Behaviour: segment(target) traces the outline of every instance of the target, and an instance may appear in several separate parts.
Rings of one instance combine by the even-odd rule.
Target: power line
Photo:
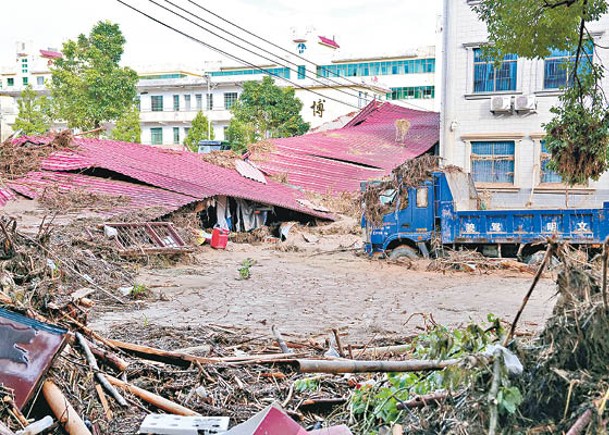
[[[169,8],[160,4],[154,0],[147,0],[151,3],[177,16],[222,40],[263,59],[267,60],[296,73],[299,72],[295,69],[290,67],[272,58],[267,57],[248,48],[244,47],[213,31],[206,28],[184,16]],[[220,28],[206,20],[187,10],[169,0],[164,0],[165,2],[186,13],[244,42],[272,55],[284,61],[292,64],[298,67],[298,65],[288,60],[284,59],[257,46],[232,33]],[[354,98],[361,98],[360,95],[338,88],[331,87],[333,89]],[[320,84],[324,87],[330,87],[326,83],[315,78],[309,76],[309,78],[315,82]],[[343,83],[333,82],[342,86],[346,85]],[[306,72],[304,77],[307,77]]]
[[[253,68],[261,71],[269,75],[276,77],[289,83],[296,87],[317,95],[326,99],[334,101],[344,105],[359,109],[356,105],[342,101],[330,96],[325,95],[300,85],[282,77],[263,68],[238,57],[203,41],[180,30],[164,22],[129,4],[122,0],[115,0],[118,2],[138,13],[167,28],[186,37],[187,38],[204,46],[214,51]]]
[[[313,62],[309,60],[298,54],[290,52],[290,51],[244,28],[236,24],[214,12],[198,4],[192,0],[186,0],[190,3],[221,20],[258,39],[270,45],[298,58],[319,68],[323,71],[325,71],[329,74],[334,74],[324,67]],[[344,76],[343,78],[353,84],[359,84],[349,79],[348,77]]]

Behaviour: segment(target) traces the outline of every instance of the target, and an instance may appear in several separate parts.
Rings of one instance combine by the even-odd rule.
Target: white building
[[[137,84],[142,126],[142,143],[175,147],[180,147],[197,112],[203,111],[209,120],[216,140],[223,140],[231,118],[230,107],[240,96],[244,81],[259,80],[269,74],[279,86],[293,87],[298,98],[303,102],[302,118],[314,128],[350,113],[354,113],[374,99],[386,99],[415,109],[438,110],[439,104],[436,90],[435,47],[425,47],[400,53],[369,56],[343,55],[337,41],[316,34],[311,28],[304,32],[293,32],[291,53],[274,49],[281,57],[275,64],[240,66],[201,65],[200,71],[174,69],[136,68],[141,78]],[[5,70],[0,77],[0,132],[4,137],[8,134],[17,114],[15,99],[28,83],[38,91],[45,92],[44,82],[50,75],[49,66],[53,59],[61,54],[54,50],[32,50],[31,43],[18,43],[16,63]]]
[[[559,88],[567,83],[567,71],[559,65],[572,54],[555,52],[550,58],[535,60],[522,59],[507,55],[498,69],[480,56],[480,49],[487,41],[486,28],[471,8],[477,1],[465,0],[444,0],[443,47],[443,77],[441,153],[449,163],[461,166],[471,173],[478,187],[488,189],[492,194],[492,207],[505,207],[600,206],[603,200],[609,200],[609,177],[606,173],[599,181],[568,189],[562,184],[559,176],[546,168],[549,157],[544,148],[544,130],[542,125],[552,118],[550,108],[558,103]],[[590,23],[593,38],[602,46],[609,45],[609,17],[605,16],[597,23]],[[599,49],[595,54],[605,65],[609,65],[609,51]]]

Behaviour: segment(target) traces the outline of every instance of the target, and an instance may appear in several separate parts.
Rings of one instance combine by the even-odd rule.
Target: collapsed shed
[[[269,219],[331,219],[331,215],[311,209],[298,202],[302,197],[302,193],[295,189],[265,178],[257,180],[250,176],[244,176],[235,170],[217,166],[202,160],[199,155],[190,152],[168,150],[137,144],[95,138],[71,137],[69,147],[57,149],[42,158],[37,170],[4,181],[0,195],[3,204],[15,197],[15,192],[31,199],[48,198],[53,192],[90,195],[105,200],[90,205],[101,215],[112,216],[127,212],[149,212],[148,219],[160,217],[196,202],[196,211],[213,210],[214,216],[210,216],[211,222],[240,230],[249,230],[266,223]],[[48,144],[52,137],[26,137],[15,138],[10,144],[15,147],[34,147]],[[256,168],[251,165],[251,173],[257,172]],[[96,209],[100,202],[106,205]]]
[[[343,127],[290,138],[270,139],[258,144],[251,146],[248,159],[259,167],[261,171],[272,177],[281,179],[288,184],[321,194],[359,191],[360,182],[385,176],[397,167],[407,161],[426,153],[437,154],[437,146],[439,142],[440,122],[440,113],[409,109],[387,102],[373,101]]]

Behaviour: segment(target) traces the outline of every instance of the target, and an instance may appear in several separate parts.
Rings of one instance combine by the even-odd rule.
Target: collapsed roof
[[[213,165],[202,160],[199,155],[190,152],[167,150],[138,144],[92,138],[72,137],[70,147],[54,151],[40,163],[40,171],[33,171],[20,178],[7,182],[0,193],[0,197],[5,203],[12,195],[7,187],[29,198],[35,198],[42,194],[47,187],[58,187],[65,191],[78,189],[97,194],[128,197],[129,201],[122,208],[137,210],[148,208],[159,208],[159,217],[192,202],[218,196],[238,198],[295,211],[316,217],[329,219],[331,215],[313,210],[300,204],[297,200],[303,198],[302,192],[269,179],[264,184],[242,176],[237,171]],[[26,137],[13,140],[13,146],[33,146],[49,143],[50,137]],[[124,211],[119,207],[111,213]]]
[[[408,160],[428,152],[439,142],[440,120],[440,113],[414,110],[402,107],[386,102],[373,101],[342,128],[294,137],[267,140],[264,146],[253,146],[249,157],[265,174],[287,177],[287,184],[322,193],[352,191],[358,191],[360,182],[389,174],[391,170]]]

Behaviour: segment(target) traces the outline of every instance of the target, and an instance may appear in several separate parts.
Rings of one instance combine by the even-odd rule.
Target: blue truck
[[[609,234],[609,202],[603,203],[603,209],[559,209],[481,210],[478,194],[470,175],[461,171],[434,171],[429,179],[414,187],[384,190],[379,196],[379,206],[389,211],[382,215],[382,225],[372,225],[366,217],[365,210],[362,219],[365,242],[364,248],[368,254],[383,253],[391,258],[425,256],[447,246],[457,250],[462,247],[479,251],[488,257],[518,257],[522,259],[544,247],[540,244],[551,238],[585,248],[599,248]],[[363,189],[374,182],[361,183]]]

